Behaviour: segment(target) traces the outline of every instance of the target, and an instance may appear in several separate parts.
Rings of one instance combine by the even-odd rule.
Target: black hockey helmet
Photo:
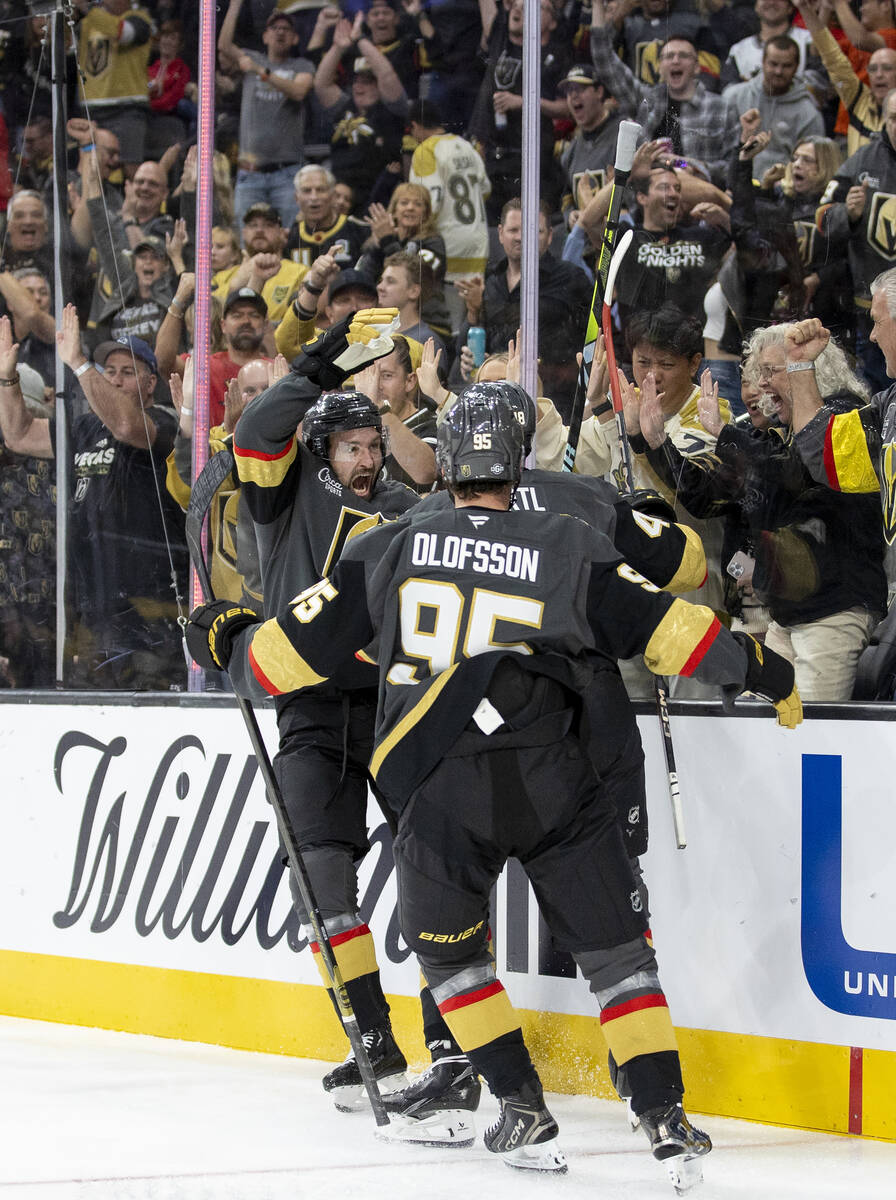
[[[489,402],[497,396],[509,405],[522,429],[524,437],[523,443],[524,455],[530,454],[537,418],[537,410],[533,400],[522,386],[514,382],[502,381],[472,383],[461,394],[461,398],[472,394]]]
[[[462,393],[438,428],[437,461],[447,483],[453,485],[477,482],[508,482],[516,485],[521,477],[523,449],[523,429],[509,403],[501,396],[493,393],[483,396],[477,394],[479,388],[494,385],[473,385]]]
[[[312,453],[323,459],[329,459],[329,435],[356,429],[375,428],[382,434],[382,419],[371,399],[360,392],[329,392],[321,395],[315,403],[307,410],[302,423],[302,440]]]

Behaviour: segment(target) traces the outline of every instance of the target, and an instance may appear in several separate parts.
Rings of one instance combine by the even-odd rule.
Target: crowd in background
[[[892,0],[754,0],[541,0],[541,197],[538,214],[521,211],[524,0],[348,0],[339,7],[281,0],[228,0],[217,11],[211,367],[212,450],[225,446],[245,405],[287,370],[303,344],[359,307],[398,309],[396,350],[355,382],[382,408],[390,446],[386,472],[422,493],[437,485],[432,449],[438,417],[478,371],[517,372],[523,223],[538,218],[539,464],[558,468],[574,399],[620,120],[636,119],[644,130],[625,197],[625,221],[635,231],[614,303],[616,357],[626,373],[625,418],[640,486],[655,488],[705,540],[710,575],[699,599],[796,660],[804,700],[849,700],[860,654],[887,610],[888,576],[879,496],[844,496],[813,481],[793,445],[785,333],[792,324],[816,316],[835,337],[816,371],[820,394],[833,412],[848,411],[891,383],[871,322],[872,281],[896,262],[896,23]],[[64,444],[70,469],[64,684],[81,688],[183,689],[186,677],[177,621],[188,611],[183,511],[190,493],[199,5],[176,0],[75,2],[67,36],[66,207],[54,245],[52,213],[57,175],[47,21],[14,0],[0,0],[0,203],[5,213],[0,266],[0,676],[10,688],[56,685],[56,453]],[[236,485],[219,496],[213,548],[217,585],[262,603]],[[576,469],[619,479],[620,453],[599,344]],[[57,355],[66,366],[67,439],[59,439],[54,402]],[[65,308],[53,311],[59,271]]]

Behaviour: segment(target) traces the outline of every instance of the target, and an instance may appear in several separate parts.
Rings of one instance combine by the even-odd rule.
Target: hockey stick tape
[[[636,122],[628,120],[620,121],[617,137],[617,143],[614,167],[615,171],[627,173],[631,170],[638,138],[642,131],[641,125]]]

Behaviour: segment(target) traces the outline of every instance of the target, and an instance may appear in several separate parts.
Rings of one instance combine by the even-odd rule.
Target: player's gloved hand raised
[[[752,692],[771,702],[776,709],[778,723],[788,728],[795,728],[803,719],[801,699],[795,686],[793,666],[787,659],[759,643],[751,636],[741,632],[736,632],[731,635],[741,644],[747,655],[747,675],[742,690]],[[726,707],[730,707],[736,695],[740,694],[735,688],[725,688]]]
[[[243,630],[260,622],[261,618],[255,611],[226,600],[217,600],[197,607],[191,614],[185,631],[186,646],[194,660],[200,667],[209,670],[227,670],[233,650],[233,641]]]
[[[642,488],[630,493],[622,492],[619,499],[624,500],[636,511],[652,517],[658,518],[671,524],[676,522],[675,512],[671,504],[657,491],[647,488]]]
[[[394,347],[390,334],[397,325],[398,310],[393,308],[377,309],[361,309],[339,322],[302,347],[302,353],[292,364],[293,370],[317,383],[325,391],[341,389],[348,378],[361,368],[390,353]]]

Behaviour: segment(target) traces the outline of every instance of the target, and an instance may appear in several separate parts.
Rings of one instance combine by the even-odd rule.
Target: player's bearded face
[[[332,434],[330,446],[330,460],[332,469],[341,485],[361,498],[369,499],[383,464],[383,450],[381,434],[374,427]]]

